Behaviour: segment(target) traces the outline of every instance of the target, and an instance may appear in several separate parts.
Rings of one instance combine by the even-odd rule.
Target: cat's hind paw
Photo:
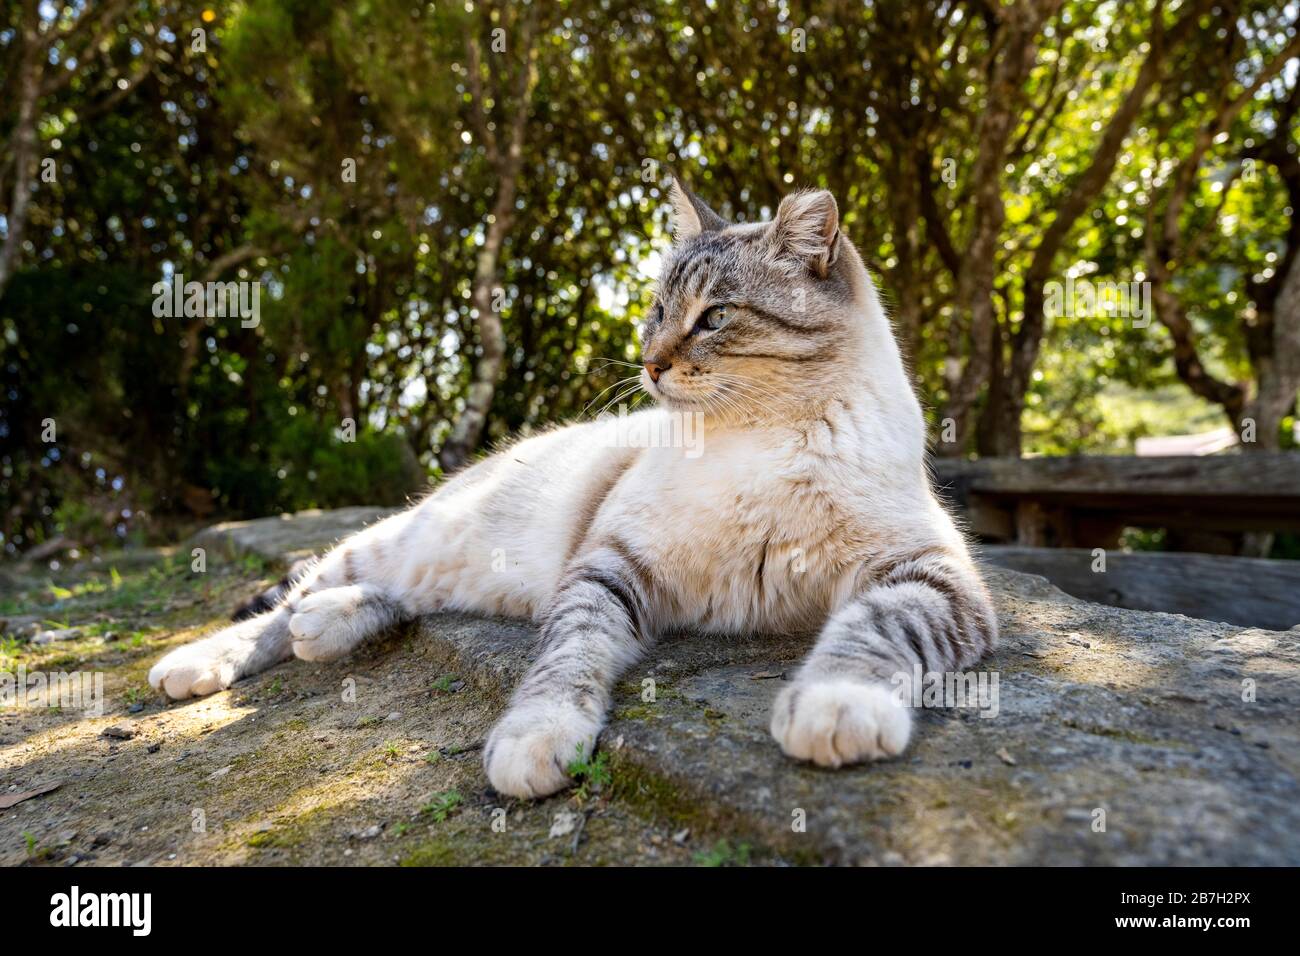
[[[358,613],[364,610],[366,594],[358,585],[329,588],[309,595],[299,601],[289,622],[294,656],[304,660],[326,662],[346,656],[366,635],[358,626]]]
[[[490,783],[501,794],[526,799],[545,797],[569,786],[571,781],[568,769],[578,758],[591,756],[600,724],[578,708],[566,705],[536,703],[512,707],[489,735],[484,751],[484,764]]]
[[[788,756],[827,767],[834,767],[898,755],[906,748],[910,735],[912,716],[888,685],[839,679],[827,680],[797,681],[780,693],[775,701],[771,726],[771,733]]]
[[[229,687],[235,678],[235,667],[215,641],[208,639],[181,646],[170,652],[151,668],[148,674],[148,681],[153,688],[174,700],[208,695]]]
[[[335,660],[348,654],[368,637],[386,628],[400,618],[398,606],[375,588],[367,585],[348,585],[328,588],[308,594],[295,604],[288,624],[294,655],[300,659],[323,662]]]

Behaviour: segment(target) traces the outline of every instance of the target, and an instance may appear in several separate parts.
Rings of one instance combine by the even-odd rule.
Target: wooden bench
[[[1106,553],[1103,566],[1089,549],[1053,549],[1006,546],[984,546],[978,554],[984,564],[1040,575],[1067,593],[1088,601],[1137,610],[1172,612],[1202,619],[1283,631],[1300,624],[1300,561],[1259,559],[1202,554],[1163,552]]]
[[[1182,550],[1225,551],[1227,546],[1217,546],[1244,532],[1300,531],[1300,452],[1248,452],[1202,457],[1156,457],[1082,456],[1039,458],[932,459],[937,491],[966,513],[972,530],[984,541],[1034,547],[1115,548],[1125,527],[1169,529],[1172,544]]]

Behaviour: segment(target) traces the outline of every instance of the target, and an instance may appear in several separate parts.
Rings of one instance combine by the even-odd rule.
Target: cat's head
[[[825,400],[850,377],[859,376],[869,322],[880,319],[878,302],[861,258],[840,231],[837,205],[829,191],[801,191],[786,196],[770,222],[734,225],[728,223],[676,180],[673,185],[674,243],[663,263],[653,304],[642,332],[642,387],[671,409],[707,411],[723,415],[769,413],[781,417]]]

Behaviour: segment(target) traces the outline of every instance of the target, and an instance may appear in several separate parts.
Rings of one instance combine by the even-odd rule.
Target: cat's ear
[[[772,237],[779,255],[793,259],[805,265],[821,278],[825,278],[838,253],[840,236],[837,205],[831,193],[825,190],[795,192],[785,197],[780,204],[773,224]]]
[[[674,175],[670,193],[673,209],[673,232],[675,241],[683,241],[693,238],[703,232],[720,230],[726,227],[727,223],[688,189]]]

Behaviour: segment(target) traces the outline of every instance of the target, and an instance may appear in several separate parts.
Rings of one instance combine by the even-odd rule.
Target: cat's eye
[[[730,307],[726,304],[718,304],[710,307],[701,314],[692,330],[691,334],[694,335],[704,331],[715,331],[721,328],[728,320]]]

